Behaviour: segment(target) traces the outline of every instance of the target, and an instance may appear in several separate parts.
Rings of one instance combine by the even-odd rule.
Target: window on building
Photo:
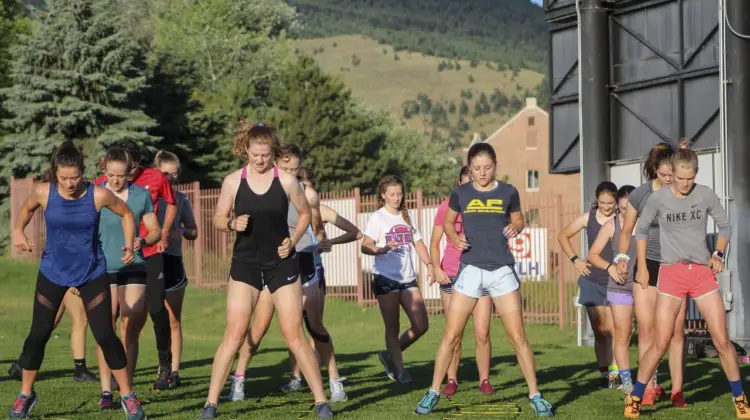
[[[537,227],[541,225],[540,218],[540,213],[539,209],[527,209],[525,212],[525,220],[526,226],[531,227]]]
[[[537,191],[539,188],[539,170],[528,170],[527,173],[526,187],[527,191]]]
[[[528,117],[528,125],[529,127],[533,127],[535,124],[535,118],[533,117]]]
[[[529,149],[537,149],[538,145],[537,132],[538,131],[534,129],[532,130],[527,130],[526,135],[526,148]]]

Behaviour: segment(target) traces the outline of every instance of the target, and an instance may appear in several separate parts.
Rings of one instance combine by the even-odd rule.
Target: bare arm
[[[348,220],[340,216],[335,210],[324,204],[320,204],[320,208],[321,218],[323,222],[331,223],[331,224],[344,231],[345,233],[337,237],[330,239],[330,243],[333,245],[349,243],[362,239],[362,233],[355,225]]]
[[[162,233],[161,227],[159,225],[158,219],[155,213],[151,212],[143,215],[142,220],[148,231],[147,235],[143,238],[147,247],[160,241]]]
[[[588,260],[597,268],[607,271],[612,264],[601,257],[601,253],[605,248],[614,235],[615,228],[614,224],[616,219],[611,219],[601,228],[597,236],[588,253]]]
[[[46,183],[37,185],[32,191],[27,199],[19,210],[19,214],[14,227],[13,238],[13,242],[18,251],[23,252],[31,252],[33,245],[26,235],[24,231],[26,227],[30,222],[36,210],[41,206],[46,204],[46,199],[49,194],[50,184]]]
[[[240,177],[238,171],[227,176],[222,183],[220,194],[215,211],[214,218],[214,226],[221,231],[226,232],[231,231],[228,227],[236,193],[239,186]]]
[[[585,228],[588,220],[589,214],[588,212],[582,214],[570,223],[564,227],[558,235],[558,242],[566,256],[570,259],[576,256],[575,252],[570,239],[583,229]]]
[[[321,241],[326,238],[326,234],[323,225],[321,213],[321,205],[319,195],[312,187],[305,187],[304,192],[305,196],[309,204],[311,212],[311,223],[312,229],[318,241]]]
[[[457,232],[455,226],[458,216],[458,212],[450,208],[448,208],[443,226],[443,230],[447,237],[453,243],[458,245],[459,237]]]
[[[422,262],[429,268],[433,264],[430,258],[430,256],[426,246],[422,240],[417,240],[414,244],[416,250]]]
[[[623,224],[618,246],[618,254],[626,254],[630,248],[633,233],[638,216],[638,211],[628,202],[626,211],[623,220]]]
[[[291,243],[291,247],[295,246],[306,232],[308,225],[310,225],[312,217],[312,211],[305,194],[294,177],[285,172],[279,171],[279,179],[288,195],[290,203],[294,206],[298,213],[298,221],[294,233],[290,236]]]
[[[510,222],[511,226],[515,229],[518,234],[525,228],[525,222],[522,211],[517,211],[519,212],[514,212],[510,214]]]
[[[434,225],[431,235],[430,256],[431,256],[434,267],[440,267],[440,243],[444,234],[444,230],[442,225]]]
[[[107,208],[121,218],[122,227],[124,236],[124,244],[122,249],[123,253],[122,261],[126,264],[130,263],[134,260],[133,249],[135,238],[135,219],[130,209],[125,202],[117,197],[108,189],[100,187],[94,187],[95,199],[96,207],[100,209]]]

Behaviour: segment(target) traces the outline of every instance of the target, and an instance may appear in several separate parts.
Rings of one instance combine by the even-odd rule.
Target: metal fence
[[[576,324],[576,310],[573,303],[577,290],[577,275],[557,243],[557,235],[565,225],[579,214],[580,204],[575,200],[564,200],[562,196],[528,198],[522,203],[527,221],[527,229],[519,236],[508,241],[516,260],[516,269],[522,281],[521,287],[525,321],[534,324],[556,324],[562,327]],[[186,194],[192,204],[200,235],[196,241],[183,241],[185,267],[192,285],[201,288],[219,290],[227,285],[234,235],[213,228],[213,216],[219,195],[220,189],[201,189],[200,183],[181,184],[177,188]],[[335,246],[333,252],[323,255],[328,296],[351,301],[363,306],[376,304],[376,299],[369,286],[374,257],[361,254],[359,242]],[[340,215],[364,229],[370,214],[378,208],[377,196],[362,196],[358,188],[353,190],[321,193],[322,202],[336,210]],[[420,191],[407,194],[406,203],[427,247],[430,247],[430,236],[435,216],[442,198],[424,197]],[[415,256],[415,265],[418,269],[418,282],[431,314],[442,311],[438,284],[430,285],[426,272]],[[32,179],[11,179],[11,227],[15,222],[18,210],[35,184]],[[35,246],[31,258],[39,260],[44,243],[45,233],[42,211],[38,211],[27,228],[26,233]],[[329,237],[342,233],[335,226],[326,226]],[[578,241],[574,241],[574,246],[578,247]]]

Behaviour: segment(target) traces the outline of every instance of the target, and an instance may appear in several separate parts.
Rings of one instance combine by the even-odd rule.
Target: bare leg
[[[520,293],[517,289],[516,291],[493,299],[497,313],[501,317],[508,338],[515,350],[519,364],[528,386],[530,396],[539,392],[538,388],[533,351],[527,339],[524,328]]]
[[[474,333],[476,345],[476,361],[480,383],[485,380],[489,380],[491,353],[490,327],[491,323],[493,305],[492,300],[489,296],[484,296],[479,299],[472,315],[474,327]]]
[[[463,334],[467,322],[477,303],[477,299],[472,298],[462,294],[454,290],[448,310],[446,328],[436,355],[436,357],[431,388],[434,392],[439,393],[454,353],[455,349],[460,343],[460,338]]]
[[[172,291],[165,292],[165,301],[169,316],[171,336],[172,366],[172,372],[179,372],[183,343],[183,333],[182,329],[181,316],[186,288],[181,289]]]
[[[272,296],[266,287],[260,294],[253,312],[250,328],[247,335],[247,339],[244,341],[240,350],[235,372],[235,376],[240,377],[244,377],[249,363],[257,351],[263,338],[269,329],[275,310]]]
[[[452,380],[458,383],[457,375],[460,362],[461,354],[463,333],[464,331],[462,329],[459,342],[452,356],[450,364],[447,371],[447,377],[449,381]],[[448,310],[452,294],[441,292],[441,299],[444,313],[447,320]]]
[[[400,298],[399,293],[391,293],[377,296],[379,307],[385,326],[385,339],[386,349],[389,354],[392,363],[397,372],[403,371],[403,363],[399,338],[399,334],[400,324],[399,320],[400,312]]]
[[[640,362],[648,349],[653,343],[655,331],[655,321],[656,305],[658,293],[656,287],[649,287],[646,289],[636,285],[633,289],[635,312],[638,329],[638,349],[639,371],[641,370]],[[649,378],[647,384],[649,389],[654,387],[653,378]]]
[[[685,349],[684,331],[687,306],[687,299],[684,299],[677,317],[675,321],[674,333],[670,342],[669,351],[669,364],[672,387],[671,393],[674,395],[682,390],[684,379]]]

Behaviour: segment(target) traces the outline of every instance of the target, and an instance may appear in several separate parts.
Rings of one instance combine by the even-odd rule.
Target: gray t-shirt
[[[634,268],[636,257],[636,250],[635,241],[631,240],[631,244],[627,254],[630,258],[628,265],[628,276],[624,284],[619,284],[610,277],[608,281],[608,291],[619,293],[633,294],[632,293],[634,278]],[[614,253],[618,253],[619,240],[622,233],[621,222],[621,215],[617,213],[612,220],[615,226],[615,230],[611,242],[611,248]]]
[[[660,231],[661,256],[660,263],[665,264],[686,263],[707,264],[711,257],[707,243],[707,231],[708,215],[712,217],[719,229],[719,236],[729,239],[731,232],[731,227],[727,216],[716,193],[707,186],[696,184],[691,192],[685,198],[679,198],[673,193],[671,188],[663,188],[651,195],[638,223],[636,234],[636,240],[643,240],[648,237],[649,227],[653,220],[658,220]]]
[[[508,247],[507,240],[503,233],[503,229],[510,223],[510,213],[520,212],[520,198],[517,190],[514,186],[497,180],[497,186],[489,191],[479,191],[474,188],[473,183],[468,183],[458,186],[452,191],[449,201],[449,206],[452,210],[460,213],[462,217],[464,232],[470,245],[469,249],[462,252],[460,259],[461,263],[474,266],[484,270],[493,271],[504,266],[512,265],[516,262]]]
[[[652,188],[652,181],[648,181],[632,191],[629,197],[629,202],[637,210],[639,218],[640,217],[649,199],[654,192]],[[655,261],[660,261],[661,256],[659,238],[660,238],[658,221],[654,221],[649,228],[648,241],[647,245],[646,258]]]
[[[310,229],[306,229],[305,233],[301,237],[295,248],[297,252],[302,252],[311,253],[315,251],[316,247],[313,241],[313,237],[308,233]],[[299,214],[295,206],[290,201],[289,205],[288,216],[288,222],[290,237],[293,235],[298,224]],[[302,183],[298,183],[304,192],[305,185]]]
[[[182,256],[182,240],[183,226],[191,227],[195,227],[196,223],[191,205],[186,195],[178,190],[174,189],[175,197],[175,203],[177,207],[177,213],[171,228],[169,244],[165,251],[166,254],[176,256]],[[164,222],[167,203],[160,198],[157,213],[158,219],[161,227]]]

